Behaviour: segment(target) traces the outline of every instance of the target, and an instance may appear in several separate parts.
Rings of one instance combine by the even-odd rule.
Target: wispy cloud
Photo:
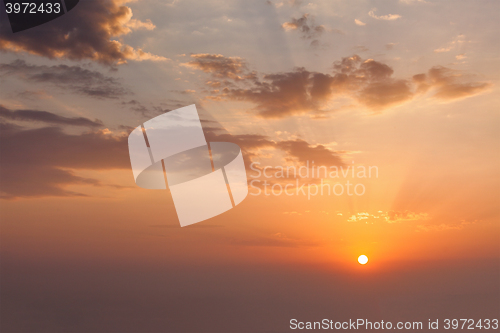
[[[310,14],[305,14],[298,19],[292,18],[290,22],[286,22],[281,25],[285,31],[292,31],[296,30],[301,32],[302,37],[307,39],[316,38],[320,36],[321,34],[325,32],[325,27],[322,25],[316,25],[309,15]]]
[[[375,8],[373,8],[368,14],[369,16],[378,20],[385,20],[390,21],[395,20],[401,18],[401,15],[397,14],[390,14],[378,16],[374,13],[378,10]]]
[[[364,26],[367,24],[361,21],[362,20],[355,19],[354,21],[356,25],[363,26]]]
[[[384,214],[380,215],[389,223],[394,223],[410,221],[424,220],[428,220],[430,216],[426,213],[417,213],[406,210],[404,211],[389,211]]]
[[[381,220],[391,224],[396,223],[413,221],[424,220],[428,220],[430,216],[426,213],[420,213],[412,212],[407,210],[403,211],[391,211],[386,212],[380,211],[375,214],[373,214],[366,212],[361,212],[350,216],[347,220],[347,222],[358,222],[366,220],[377,221]]]
[[[391,50],[398,44],[396,43],[387,43],[385,46],[386,50]]]
[[[242,58],[236,57],[226,57],[220,54],[212,54],[204,53],[202,54],[193,54],[190,56],[193,60],[186,63],[182,63],[181,65],[187,67],[203,71],[207,73],[211,73],[214,77],[239,80],[243,79],[242,74],[248,71],[246,63]]]
[[[447,45],[440,48],[434,50],[434,52],[439,53],[448,52],[465,43],[466,43],[465,36],[465,35],[461,34],[463,35],[458,35],[455,39],[448,43]]]
[[[399,0],[400,3],[410,4],[419,3],[429,3],[424,0]]]
[[[42,65],[32,65],[27,63],[23,60],[16,60],[7,64],[0,64],[0,73],[6,76],[15,76],[22,80],[40,84],[50,84],[61,89],[69,90],[75,93],[97,98],[116,98],[130,92],[122,86],[117,79],[105,75],[97,71],[94,71],[77,66],[59,65],[50,66]]]
[[[417,87],[417,92],[424,93],[430,90],[435,90],[434,97],[443,100],[452,100],[464,98],[476,95],[487,91],[492,85],[490,82],[476,81],[475,76],[467,74],[463,72],[440,66],[435,66],[429,70],[427,74],[423,73],[414,76],[413,79]]]
[[[130,21],[125,25],[128,27],[133,30],[142,30],[140,29],[149,30],[153,30],[157,27],[150,21],[152,20],[147,19],[146,21],[142,21],[135,19],[130,19]]]
[[[79,126],[88,127],[92,128],[103,127],[102,121],[98,120],[91,120],[87,118],[83,117],[65,117],[49,112],[45,111],[33,110],[10,110],[0,105],[0,118],[8,119],[12,120],[34,122],[40,122],[49,124],[64,125]]]
[[[442,231],[451,230],[461,230],[470,225],[475,224],[480,221],[475,220],[471,221],[462,220],[458,223],[450,223],[432,224],[428,224],[418,225],[417,227],[417,231],[430,232]]]

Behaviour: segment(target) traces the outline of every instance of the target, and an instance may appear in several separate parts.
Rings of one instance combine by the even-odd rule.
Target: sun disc
[[[368,260],[368,257],[365,255],[360,255],[358,258],[358,260],[359,264],[363,265],[367,264]]]

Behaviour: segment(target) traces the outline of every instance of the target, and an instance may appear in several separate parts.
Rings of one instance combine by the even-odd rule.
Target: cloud
[[[316,48],[320,47],[320,41],[316,39],[312,41],[311,41],[310,45],[312,48]]]
[[[393,70],[388,66],[372,59],[362,60],[359,56],[355,55],[350,57],[345,57],[340,61],[334,62],[334,70],[332,74],[326,74],[309,71],[303,68],[297,68],[291,72],[264,75],[261,80],[253,73],[252,79],[244,81],[247,86],[231,87],[226,87],[214,98],[251,102],[255,104],[259,116],[267,118],[281,118],[292,115],[310,113],[312,117],[317,114],[324,115],[324,110],[326,103],[336,97],[347,95],[356,100],[361,104],[377,112],[385,108],[405,102],[411,98],[412,94],[406,81],[392,79]]]
[[[140,114],[145,117],[148,117],[150,112],[150,110],[145,106],[143,104],[136,100],[131,100],[127,102],[121,102],[121,105],[125,106],[129,106],[131,110]]]
[[[227,78],[235,80],[239,80],[244,79],[240,75],[247,70],[246,63],[240,57],[226,57],[220,54],[208,54],[192,54],[191,57],[195,60],[181,64],[186,67],[195,69],[210,73],[215,77],[220,78]]]
[[[301,32],[303,38],[309,39],[318,37],[325,31],[325,27],[322,25],[315,25],[309,17],[309,14],[305,14],[298,19],[292,18],[290,22],[286,22],[282,24],[283,30],[288,31],[297,30]]]
[[[428,214],[426,213],[417,213],[406,210],[404,211],[388,211],[387,213],[380,215],[389,223],[393,223],[411,221],[424,220],[428,220],[429,218]]]
[[[139,114],[145,118],[151,118],[178,108],[184,107],[186,105],[193,104],[193,102],[179,100],[173,99],[167,99],[163,102],[160,102],[159,105],[154,105],[151,103],[146,104],[134,99],[120,102],[120,105],[128,107],[131,110]]]
[[[275,142],[271,140],[268,136],[257,134],[243,134],[233,135],[224,130],[222,127],[212,126],[204,126],[203,128],[205,136],[208,142],[231,142],[236,144],[241,148],[246,168],[249,169],[253,159],[259,156],[260,151],[264,149],[273,149],[275,146]]]
[[[387,43],[385,46],[386,50],[392,50],[397,43]]]
[[[453,48],[450,46],[446,47],[444,47],[437,49],[434,50],[434,52],[438,53],[447,52],[448,52]]]
[[[141,21],[136,19],[131,19],[127,24],[126,26],[133,30],[138,30],[142,29],[149,30],[153,30],[157,27],[151,22],[152,21],[148,19],[144,22]]]
[[[96,130],[92,128],[102,125],[98,120],[94,122],[85,118],[67,118],[48,112],[25,110],[11,111],[3,107],[0,111],[0,117],[13,120],[38,121],[62,125],[88,126],[92,130],[79,134],[69,134],[57,127],[27,128],[5,122],[0,122],[0,157],[0,178],[2,182],[0,198],[7,199],[49,196],[82,196],[83,194],[67,190],[68,185],[85,184],[95,186],[112,186],[121,188],[124,186],[106,185],[94,179],[81,177],[76,175],[77,170],[99,170],[130,169],[127,142],[128,133],[114,134],[107,130]],[[342,163],[339,154],[321,145],[312,145],[303,140],[287,141],[274,141],[266,136],[254,134],[231,135],[219,127],[215,127],[216,121],[204,120],[204,132],[208,141],[234,142],[240,146],[244,154],[245,165],[249,168],[252,160],[261,156],[262,151],[268,149],[282,151],[287,161],[302,163],[309,157],[317,164],[338,165]],[[126,126],[120,126],[128,132],[133,128]]]
[[[386,64],[372,59],[362,59],[358,54],[333,62],[333,71],[329,73],[312,72],[304,68],[296,68],[289,72],[283,72],[259,75],[256,71],[249,72],[245,60],[238,58],[225,57],[221,55],[200,54],[191,57],[203,59],[188,63],[191,67],[211,74],[215,78],[224,79],[220,81],[210,80],[206,82],[212,92],[204,98],[215,101],[222,101],[226,100],[250,102],[255,105],[256,115],[265,118],[282,118],[295,115],[307,114],[314,119],[324,118],[336,110],[355,107],[351,104],[332,109],[330,102],[347,97],[374,113],[379,113],[386,109],[411,101],[415,96],[433,88],[435,92],[434,97],[449,100],[473,95],[484,91],[492,85],[485,82],[476,82],[474,76],[462,74],[440,66],[433,67],[428,74],[417,74],[411,79],[397,79],[393,77],[394,70]]]
[[[369,213],[365,213],[361,212],[363,213],[358,213],[354,215],[351,215],[347,220],[347,222],[356,222],[364,220],[365,220],[374,215],[367,214]],[[342,215],[341,213],[340,215]]]
[[[376,15],[375,12],[378,9],[374,8],[368,13],[369,16],[378,20],[389,20],[387,21],[395,20],[400,18],[402,17],[398,14],[390,14],[379,16]]]
[[[456,230],[461,230],[468,226],[472,224],[477,224],[475,223],[480,222],[476,220],[472,221],[461,220],[460,223],[453,223],[448,224],[444,223],[440,224],[432,224],[418,225],[417,227],[417,231],[431,232],[434,231]]]
[[[424,0],[399,0],[400,3],[410,4],[419,3],[429,3]]]
[[[465,36],[466,35],[458,35],[455,39],[450,42],[445,46],[434,50],[434,52],[439,53],[448,52],[457,47],[466,43]]]
[[[22,99],[31,100],[48,99],[52,99],[53,97],[52,95],[48,94],[45,90],[41,89],[39,89],[34,91],[30,90],[26,90],[18,93],[17,96]]]
[[[334,151],[323,145],[313,145],[301,139],[291,140],[282,140],[276,141],[272,140],[267,136],[256,134],[245,134],[233,135],[224,131],[222,128],[205,126],[204,131],[207,141],[220,142],[231,142],[236,144],[241,148],[247,169],[249,169],[253,159],[259,157],[262,150],[269,149],[279,150],[285,153],[284,160],[287,162],[294,162],[305,166],[308,160],[310,162],[314,161],[315,165],[339,166],[343,165],[339,152]]]
[[[373,110],[378,111],[382,110],[391,106],[398,105],[411,99],[413,95],[408,84],[405,80],[384,80],[386,81],[373,82],[361,90],[358,98],[361,103],[369,107]]]
[[[322,145],[318,145],[314,146],[303,140],[298,139],[298,140],[281,141],[276,143],[276,147],[288,153],[286,160],[297,161],[303,164],[314,161],[315,165],[338,166],[343,165],[342,161],[339,155],[335,152]]]
[[[362,45],[360,45],[352,47],[353,50],[357,52],[366,52],[370,50],[366,47]]]
[[[126,135],[113,135],[105,130],[88,132],[78,135],[68,134],[56,127],[48,127],[33,129],[28,129],[8,123],[0,123],[0,139],[2,143],[0,147],[0,177],[2,184],[0,191],[0,198],[7,199],[26,197],[57,196],[82,196],[83,194],[70,191],[64,187],[74,184],[84,184],[102,186],[100,182],[94,179],[80,177],[75,175],[74,170],[85,169],[97,170],[124,169],[130,168]]]
[[[435,66],[430,69],[427,74],[418,74],[413,77],[413,80],[417,86],[417,92],[424,93],[430,90],[434,90],[433,97],[443,100],[452,100],[464,98],[476,95],[485,92],[493,85],[489,82],[475,81],[475,77],[471,75],[465,75],[463,72],[440,66]]]
[[[357,19],[356,19],[354,20],[356,25],[363,26],[364,26],[367,24]]]
[[[87,118],[81,117],[75,117],[71,118],[65,117],[49,112],[45,111],[31,110],[10,110],[0,105],[0,117],[6,119],[22,121],[41,122],[50,124],[65,125],[80,126],[93,128],[102,127],[103,125],[102,121],[97,119],[93,121]]]
[[[116,39],[131,33],[134,29],[145,29],[152,30],[156,26],[150,21],[142,22],[132,18],[132,10],[123,4],[130,1],[116,0],[109,0],[105,1],[81,1],[75,9],[51,22],[19,33],[13,34],[6,19],[0,20],[0,50],[14,52],[25,52],[50,58],[62,58],[74,60],[90,59],[107,65],[126,63],[128,59],[137,61],[148,60],[165,61],[167,58],[151,54],[140,49],[136,49]]]
[[[331,78],[319,73],[311,73],[303,68],[299,68],[292,72],[265,75],[263,81],[259,81],[254,87],[248,88],[223,88],[223,96],[232,100],[249,101],[256,104],[259,115],[266,118],[280,118],[289,115],[304,113],[313,110],[318,106],[320,101],[324,101],[326,97],[331,93],[328,84]]]
[[[404,211],[391,211],[385,212],[379,211],[377,215],[366,212],[361,212],[350,216],[347,220],[347,222],[358,222],[364,220],[368,220],[375,219],[371,221],[378,219],[383,218],[383,220],[390,224],[395,223],[414,221],[421,220],[428,220],[430,216],[426,213],[417,213],[406,210]]]
[[[276,8],[279,8],[286,4],[290,5],[292,7],[297,7],[301,5],[303,1],[299,0],[282,0],[284,1],[276,2],[274,5]],[[270,5],[273,5],[273,3],[272,1],[268,0],[265,2]]]
[[[27,64],[24,60],[16,60],[8,64],[0,64],[0,73],[7,76],[16,76],[23,80],[36,83],[51,84],[59,88],[69,90],[76,93],[96,98],[115,98],[129,93],[116,79],[106,76],[99,72],[81,68],[78,66],[56,65],[52,66]]]

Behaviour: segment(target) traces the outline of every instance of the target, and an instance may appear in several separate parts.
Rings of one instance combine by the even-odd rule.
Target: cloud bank
[[[13,34],[5,16],[0,21],[0,50],[14,52],[25,52],[53,59],[60,58],[75,60],[89,59],[108,65],[125,63],[129,60],[141,61],[146,60],[163,61],[167,58],[149,53],[121,42],[117,38],[129,34],[136,29],[144,29],[151,30],[155,28],[154,24],[150,21],[142,22],[132,18],[132,10],[123,4],[131,1],[115,0],[106,0],[102,1],[80,1],[78,7],[55,20],[32,29]]]
[[[245,60],[237,57],[226,57],[222,55],[196,54],[191,56],[193,60],[183,65],[209,73],[212,78],[206,83],[212,88],[217,87],[205,98],[216,101],[230,100],[250,102],[255,105],[255,110],[258,116],[266,118],[282,118],[295,115],[310,114],[313,118],[319,114],[324,116],[330,110],[329,102],[341,97],[347,97],[374,113],[379,113],[388,108],[406,103],[422,92],[432,91],[432,97],[448,101],[475,95],[486,90],[492,84],[479,81],[474,76],[461,74],[457,71],[440,66],[432,67],[427,74],[418,74],[409,79],[398,79],[393,76],[394,70],[388,65],[373,59],[363,59],[356,54],[333,62],[333,70],[329,73],[310,71],[302,67],[291,71],[259,75],[254,71],[250,71]]]

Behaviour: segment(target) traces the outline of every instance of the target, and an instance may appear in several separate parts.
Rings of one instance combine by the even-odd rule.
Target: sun
[[[360,255],[358,258],[358,260],[359,264],[363,265],[367,264],[368,260],[368,257],[365,255]]]

